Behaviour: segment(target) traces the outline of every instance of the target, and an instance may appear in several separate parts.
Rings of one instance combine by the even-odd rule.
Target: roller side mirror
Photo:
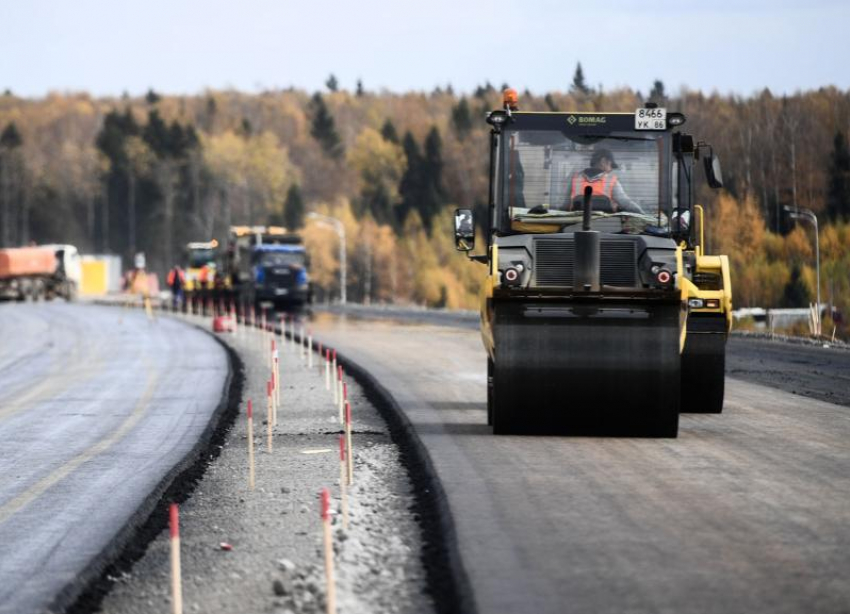
[[[475,229],[473,212],[469,209],[459,209],[455,211],[454,221],[455,243],[457,251],[469,252],[474,249],[475,239]]]
[[[719,159],[713,152],[703,158],[703,159],[707,181],[710,187],[714,189],[722,188],[723,186],[722,173]]]

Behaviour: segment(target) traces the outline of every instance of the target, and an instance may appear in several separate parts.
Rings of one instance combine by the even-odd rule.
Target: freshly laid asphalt
[[[44,304],[0,304],[0,527],[0,614],[26,614],[64,607],[75,596],[96,560],[128,523],[134,523],[139,510],[195,445],[222,399],[229,369],[226,353],[210,336],[166,317],[150,322],[141,311],[55,302]]]
[[[486,423],[485,357],[478,332],[466,327],[319,316],[313,326],[320,338],[371,373],[394,398],[425,445],[448,498],[458,548],[477,610],[482,613],[641,612],[769,613],[850,612],[850,409],[729,376],[723,415],[682,415],[678,440],[494,436]],[[758,358],[764,354],[769,364],[783,360],[755,348],[750,358],[729,361],[732,369],[758,371]]]

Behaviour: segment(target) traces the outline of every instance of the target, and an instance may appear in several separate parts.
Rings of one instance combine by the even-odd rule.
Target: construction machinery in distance
[[[228,286],[240,302],[258,307],[270,306],[276,309],[289,310],[301,309],[312,302],[312,289],[308,274],[309,262],[301,235],[276,226],[233,226],[230,230],[226,259],[227,282]]]
[[[650,103],[632,113],[520,113],[515,92],[507,89],[503,108],[488,114],[491,136],[489,215],[486,224],[486,253],[474,256],[475,222],[472,209],[455,212],[456,248],[489,267],[481,302],[481,331],[488,358],[488,420],[497,434],[524,433],[676,437],[681,412],[720,413],[723,405],[726,338],[731,326],[732,294],[727,257],[704,254],[703,209],[694,203],[695,162],[702,158],[707,182],[714,189],[722,186],[720,164],[711,147],[680,130],[687,118]]]
[[[185,277],[184,288],[187,298],[200,298],[205,299],[217,296],[217,290],[221,289],[224,278],[220,270],[219,255],[219,244],[216,239],[203,242],[189,242],[185,249]]]
[[[0,249],[0,300],[51,300],[57,296],[71,302],[76,299],[81,281],[81,258],[75,246],[64,244],[52,244],[39,246]]]

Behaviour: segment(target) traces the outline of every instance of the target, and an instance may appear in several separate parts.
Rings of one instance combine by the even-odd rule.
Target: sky
[[[323,89],[327,76],[334,73],[342,88],[353,90],[359,78],[368,91],[426,91],[449,84],[458,92],[469,92],[488,81],[498,88],[503,83],[536,93],[568,90],[578,61],[589,85],[610,90],[625,86],[646,93],[659,78],[671,94],[684,87],[710,93],[750,95],[766,87],[778,95],[832,85],[850,91],[850,0],[699,0],[620,0],[575,2],[571,0],[429,0],[421,3],[402,0],[79,0],[0,0],[0,89],[35,98],[53,92],[86,91],[98,96],[140,95],[150,89],[167,94],[196,94],[208,89],[236,89],[248,92],[294,87],[311,91]]]

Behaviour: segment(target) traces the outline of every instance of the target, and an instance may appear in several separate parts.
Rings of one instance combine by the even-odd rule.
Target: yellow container
[[[82,269],[80,295],[98,296],[105,295],[108,289],[107,268],[107,262],[103,260],[94,260],[84,259],[81,264]]]

